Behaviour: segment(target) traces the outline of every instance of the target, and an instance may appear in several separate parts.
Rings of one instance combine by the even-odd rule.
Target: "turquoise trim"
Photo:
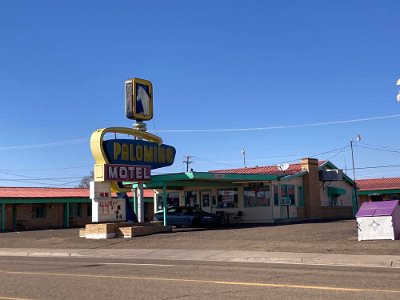
[[[390,189],[386,190],[366,190],[360,191],[359,189],[358,194],[361,195],[366,195],[373,194],[373,193],[382,195],[387,194],[396,194],[400,193],[400,189]]]
[[[133,188],[133,204],[134,212],[137,217],[138,214],[138,202],[137,191],[137,187],[135,188]]]

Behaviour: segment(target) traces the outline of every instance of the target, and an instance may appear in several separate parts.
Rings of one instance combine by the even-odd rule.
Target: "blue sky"
[[[147,123],[148,130],[161,136],[166,144],[175,146],[177,153],[174,165],[156,172],[180,172],[185,170],[184,155],[193,155],[191,167],[196,171],[243,167],[243,157],[241,150],[246,148],[246,166],[299,162],[300,158],[309,156],[330,160],[340,168],[351,168],[350,140],[359,133],[363,139],[354,145],[357,178],[388,177],[400,176],[400,144],[399,137],[400,103],[395,100],[399,88],[395,84],[400,75],[400,41],[398,37],[398,15],[400,4],[399,0],[275,1],[198,1],[192,0],[166,1],[21,1],[0,1],[0,99],[2,107],[0,111],[0,186],[76,186],[80,178],[90,173],[94,162],[89,147],[90,135],[95,129],[114,126],[132,127],[132,122],[124,115],[124,81],[132,76],[152,80],[154,92],[154,119]],[[249,129],[225,131],[220,129]]]

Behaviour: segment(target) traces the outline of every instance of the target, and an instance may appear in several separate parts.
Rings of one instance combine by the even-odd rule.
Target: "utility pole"
[[[243,160],[244,168],[248,167],[246,165],[246,151],[244,147],[241,152],[243,156]]]
[[[353,179],[354,183],[353,187],[354,187],[355,206],[358,211],[358,197],[356,181],[355,168],[354,156],[353,145],[354,141],[360,141],[361,139],[361,137],[358,133],[357,136],[353,137],[350,141],[350,145],[352,158]]]
[[[186,164],[186,172],[189,172],[189,166],[192,162],[193,164],[193,161],[189,160],[195,156],[186,155],[188,156],[184,156],[184,158],[183,163]]]

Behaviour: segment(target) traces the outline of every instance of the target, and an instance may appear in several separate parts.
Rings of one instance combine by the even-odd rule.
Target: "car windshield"
[[[204,213],[206,212],[198,208],[190,207],[171,207],[166,211],[169,213],[178,213],[193,214],[197,214]]]
[[[172,207],[167,210],[168,213],[172,213],[176,212],[177,208],[176,207]]]

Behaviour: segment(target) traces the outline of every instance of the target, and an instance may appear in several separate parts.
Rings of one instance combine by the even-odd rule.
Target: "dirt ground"
[[[352,254],[391,255],[400,255],[400,241],[385,240],[375,241],[357,241],[357,227],[355,219],[343,221],[311,223],[255,226],[243,225],[213,229],[193,229],[185,228],[175,229],[170,233],[157,234],[129,239],[92,240],[79,238],[78,229],[67,229],[0,233],[0,248],[63,248],[70,249],[74,248],[137,249],[158,249],[221,250],[246,250],[279,252]]]

